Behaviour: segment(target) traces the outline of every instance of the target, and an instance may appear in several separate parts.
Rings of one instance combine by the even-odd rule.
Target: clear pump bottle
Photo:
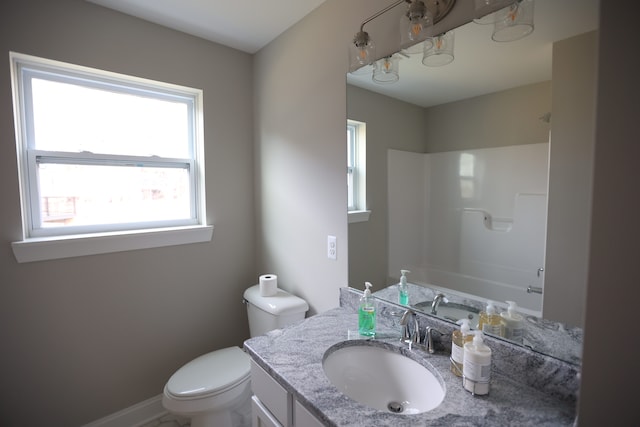
[[[479,316],[479,320],[478,329],[484,333],[488,333],[492,334],[496,336],[503,336],[503,327],[501,317],[497,312],[493,301],[487,301],[487,305],[485,311],[480,312]]]
[[[452,336],[451,368],[451,372],[457,376],[461,377],[463,373],[464,355],[464,344],[472,341],[474,336],[470,329],[469,319],[464,318],[457,321],[461,328],[453,331]]]
[[[503,327],[503,336],[508,339],[519,343],[523,343],[524,329],[524,317],[520,314],[516,312],[517,304],[512,301],[506,301],[508,305],[507,311],[500,314]]]
[[[409,296],[407,283],[407,279],[405,275],[411,271],[407,270],[401,270],[401,276],[399,285],[399,289],[398,300],[399,304],[406,306],[409,306]]]
[[[359,319],[359,334],[368,337],[374,337],[376,328],[376,306],[374,297],[371,294],[370,288],[373,287],[371,283],[365,281],[365,291],[359,302],[358,321]]]

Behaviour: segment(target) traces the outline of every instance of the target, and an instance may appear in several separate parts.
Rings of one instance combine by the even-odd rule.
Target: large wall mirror
[[[423,66],[421,49],[404,50],[394,55],[398,59],[399,81],[382,85],[372,81],[371,69],[364,68],[347,75],[347,113],[350,120],[366,124],[366,207],[371,213],[367,221],[349,221],[349,284],[360,289],[366,280],[375,284],[379,297],[398,303],[396,286],[402,269],[409,270],[408,282],[426,290],[409,301],[412,306],[430,313],[434,294],[441,293],[479,307],[488,300],[496,301],[499,307],[506,307],[506,301],[516,301],[525,317],[542,328],[524,345],[574,363],[581,363],[581,330],[586,284],[593,141],[599,0],[534,0],[534,32],[519,40],[505,43],[492,41],[493,26],[471,22],[454,30],[454,61],[441,67]]]

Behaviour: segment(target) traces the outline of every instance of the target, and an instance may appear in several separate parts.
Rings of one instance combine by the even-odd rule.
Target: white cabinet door
[[[251,361],[251,374],[252,390],[255,396],[257,396],[260,402],[278,421],[281,425],[287,427],[291,425],[292,403],[291,395],[274,379],[265,371],[253,361]]]
[[[294,408],[294,423],[295,427],[323,427],[323,424],[313,415],[296,400]]]
[[[268,409],[264,407],[258,398],[254,395],[252,398],[252,427],[283,427],[274,416],[270,413]]]

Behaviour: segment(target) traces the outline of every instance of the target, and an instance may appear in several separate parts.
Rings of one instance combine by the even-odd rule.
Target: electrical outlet
[[[329,235],[327,239],[327,256],[328,258],[333,260],[337,260],[337,241],[336,236]]]

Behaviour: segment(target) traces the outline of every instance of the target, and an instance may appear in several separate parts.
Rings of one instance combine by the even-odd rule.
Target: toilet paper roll
[[[260,295],[268,297],[269,296],[275,296],[277,293],[277,276],[274,274],[266,274],[259,277],[259,281]]]

